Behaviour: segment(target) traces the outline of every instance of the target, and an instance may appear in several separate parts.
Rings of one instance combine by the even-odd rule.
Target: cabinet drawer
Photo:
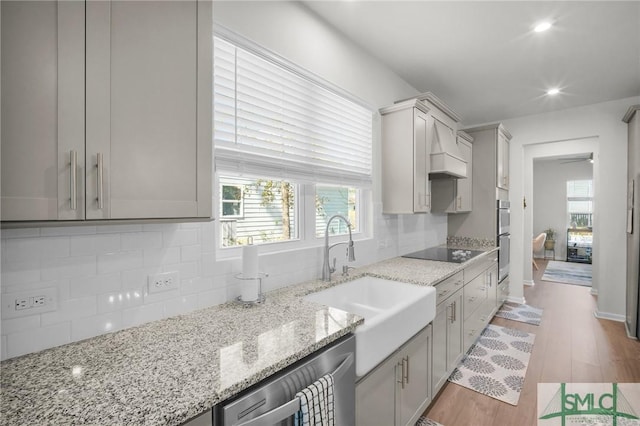
[[[490,311],[493,309],[487,301],[478,307],[475,312],[472,313],[469,318],[464,321],[464,346],[466,351],[477,339],[490,320]]]
[[[484,274],[481,274],[472,281],[466,284],[463,291],[464,297],[464,317],[466,321],[487,299],[486,279]]]
[[[436,284],[436,304],[438,305],[458,290],[463,287],[463,275],[462,270],[448,278]]]
[[[473,263],[464,269],[464,280],[466,284],[471,281],[484,271],[492,266],[497,263],[498,255],[497,251],[488,255],[484,255],[482,258],[477,260]]]

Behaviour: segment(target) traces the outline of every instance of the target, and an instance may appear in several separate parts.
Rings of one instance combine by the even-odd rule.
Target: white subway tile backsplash
[[[125,250],[148,249],[156,249],[162,247],[163,235],[161,232],[133,232],[122,234],[122,249]]]
[[[185,295],[191,294],[200,293],[204,291],[213,290],[214,286],[213,278],[210,277],[208,278],[199,277],[185,280],[182,280],[180,288],[180,294]]]
[[[153,304],[145,305],[129,309],[122,310],[122,324],[124,328],[140,325],[152,321],[162,319],[164,316],[164,305],[161,301]]]
[[[174,230],[168,230],[163,233],[163,244],[165,247],[169,247],[198,244],[198,235],[199,233],[197,229],[176,229]]]
[[[47,258],[69,257],[69,237],[63,237],[61,238],[21,238],[7,239],[2,241],[2,251],[6,254],[1,257],[3,265],[14,262],[22,262]]]
[[[1,323],[1,329],[2,335],[5,335],[33,329],[40,327],[41,323],[39,314],[29,316],[9,319],[3,319]]]
[[[196,294],[191,294],[168,300],[164,302],[164,313],[166,317],[169,317],[177,315],[183,314],[199,309],[199,301],[200,295]]]
[[[137,269],[125,271],[122,272],[122,290],[127,291],[141,291],[146,288],[148,281],[148,275],[160,272],[159,268],[143,268],[141,269]]]
[[[17,228],[15,229],[4,229],[0,230],[0,237],[3,239],[18,238],[35,237],[40,236],[40,228]]]
[[[211,276],[216,275],[216,262],[215,253],[203,253],[201,260],[201,273],[203,277],[207,277]]]
[[[77,257],[72,257],[56,259],[44,259],[41,264],[41,278],[44,280],[50,280],[95,275],[96,271],[96,256],[75,256]]]
[[[39,261],[35,260],[29,261],[2,263],[2,267],[1,276],[2,286],[16,286],[18,285],[32,283],[40,281],[41,274]],[[2,250],[2,257],[5,257],[5,250]]]
[[[184,262],[196,261],[200,261],[202,256],[201,245],[192,245],[188,246],[181,246],[181,261]]]
[[[67,322],[74,319],[84,318],[94,316],[97,314],[97,297],[95,295],[77,299],[71,299],[59,301],[57,311],[45,313],[41,314],[41,320],[42,326],[46,326],[63,322]]]
[[[179,263],[180,261],[180,247],[168,247],[170,248],[147,249],[143,250],[144,266],[156,266]]]
[[[69,281],[69,298],[77,298],[109,292],[114,292],[120,290],[122,287],[122,278],[120,273],[112,273],[114,274],[99,275],[91,277],[74,278]]]
[[[76,341],[115,331],[122,329],[122,314],[120,311],[99,315],[88,318],[77,319],[71,321],[71,340]]]
[[[159,302],[165,301],[169,299],[174,299],[178,298],[181,294],[179,289],[170,290],[154,293],[150,293],[146,290],[143,292],[144,302],[145,305],[152,304]]]
[[[0,360],[4,360],[8,358],[7,351],[7,336],[3,335],[2,335],[0,339]]]
[[[97,262],[97,274],[105,274],[119,271],[123,271],[141,267],[143,263],[142,251],[136,250],[138,251],[127,251],[98,255]]]
[[[95,229],[98,234],[102,233],[120,233],[137,232],[141,232],[143,228],[143,225],[131,224],[129,225],[101,225]]]
[[[219,304],[233,299],[239,295],[240,287],[235,275],[241,271],[240,251],[236,250],[236,257],[217,260],[216,245],[216,222],[172,223],[31,228],[1,230],[2,265],[0,290],[3,294],[50,287],[57,288],[59,307],[57,311],[23,317],[2,322],[1,350],[0,357],[4,359],[164,318]],[[409,251],[443,243],[446,236],[446,216],[423,215],[418,218],[400,218],[389,216],[374,219],[376,239],[356,242],[356,267],[398,255],[400,250]],[[260,270],[271,275],[263,281],[265,291],[316,278],[320,275],[322,247],[277,253],[260,253]],[[150,273],[179,272],[180,286],[177,290],[148,294],[147,280]],[[343,252],[338,248],[332,251],[341,266]],[[388,248],[378,249],[378,241],[382,237]]]
[[[198,307],[200,309],[218,305],[227,302],[226,292],[223,288],[219,290],[213,290],[205,292],[199,294],[198,303]]]
[[[74,236],[70,238],[70,253],[72,256],[93,255],[116,252],[120,250],[120,234],[100,234],[102,235],[78,236]]]
[[[178,271],[180,275],[180,279],[183,280],[197,277],[200,275],[199,268],[200,265],[199,262],[189,262],[173,265],[167,265],[163,267],[163,272],[169,272]]]
[[[71,342],[70,333],[70,323],[67,322],[54,325],[41,327],[26,331],[7,335],[7,357],[11,358],[33,352],[34,352]]]
[[[89,226],[83,225],[81,226],[59,227],[48,227],[40,229],[40,235],[44,237],[55,236],[64,236],[81,235],[85,235],[96,234],[96,226]]]
[[[144,301],[142,289],[138,290],[133,290],[127,291],[113,292],[97,295],[97,308],[99,314],[118,311],[125,309],[142,305]]]

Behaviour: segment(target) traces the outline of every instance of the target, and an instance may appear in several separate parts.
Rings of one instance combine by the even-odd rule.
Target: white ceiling
[[[465,126],[640,95],[640,1],[571,1],[567,2],[545,1],[304,1],[306,5],[320,17],[388,66],[420,92],[432,91],[461,116]],[[551,19],[555,24],[548,32],[533,33],[533,25],[542,19]],[[549,87],[559,87],[562,93],[552,98],[544,94]]]

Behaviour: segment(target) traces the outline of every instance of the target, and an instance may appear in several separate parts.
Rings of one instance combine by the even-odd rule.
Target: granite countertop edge
[[[114,414],[117,418],[108,418],[112,424],[138,423],[163,425],[167,424],[178,425],[202,413],[216,404],[236,395],[242,391],[354,331],[356,327],[364,322],[364,318],[347,313],[348,319],[343,326],[319,340],[301,345],[297,350],[233,383],[216,389],[207,389],[206,394],[199,393],[190,400],[171,405],[172,401],[166,401],[162,404],[155,404],[150,400],[147,408],[130,405],[130,413],[121,412]],[[318,280],[312,280],[268,292],[266,306],[274,310],[285,310],[293,305],[314,315],[323,310],[332,309],[316,303],[299,300],[306,295],[365,276],[369,276],[421,285],[431,286],[453,275],[495,251],[496,247],[449,246],[449,248],[478,249],[486,252],[461,264],[396,257],[358,268],[348,277],[338,277],[329,283]],[[14,415],[20,403],[14,392],[9,396],[7,387],[17,386],[12,381],[19,377],[19,371],[10,372],[13,367],[37,365],[49,357],[71,355],[75,352],[90,352],[86,346],[99,345],[108,346],[108,341],[121,337],[125,345],[127,337],[133,340],[141,333],[162,332],[172,321],[201,321],[209,326],[222,316],[256,312],[233,303],[226,303],[221,305],[115,332],[3,361],[1,373],[2,385],[0,389],[2,424],[15,424],[12,420],[21,421]],[[69,422],[81,424],[87,419],[77,413],[59,412],[60,407],[47,406],[43,403],[41,407],[30,406],[25,409],[48,413],[49,419],[39,417],[38,421],[54,424]],[[56,391],[45,386],[52,384],[56,380],[51,380],[39,388],[33,384],[28,388],[39,394]],[[93,401],[87,396],[84,401],[76,401],[75,404],[89,404]],[[148,366],[136,366],[144,370],[153,369],[150,362]],[[215,352],[224,346],[223,342],[218,346],[209,349]],[[150,415],[149,411],[163,407],[161,411]],[[17,395],[23,395],[21,388]]]

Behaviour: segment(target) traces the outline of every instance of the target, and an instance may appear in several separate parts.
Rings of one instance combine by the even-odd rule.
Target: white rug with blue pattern
[[[545,281],[550,281],[585,286],[592,286],[592,264],[587,264],[556,261],[549,261],[549,262],[541,279]]]
[[[517,405],[524,381],[535,338],[535,334],[505,327],[496,326],[490,324],[483,331],[477,342],[471,348],[461,363],[449,377],[449,381],[512,405]]]

